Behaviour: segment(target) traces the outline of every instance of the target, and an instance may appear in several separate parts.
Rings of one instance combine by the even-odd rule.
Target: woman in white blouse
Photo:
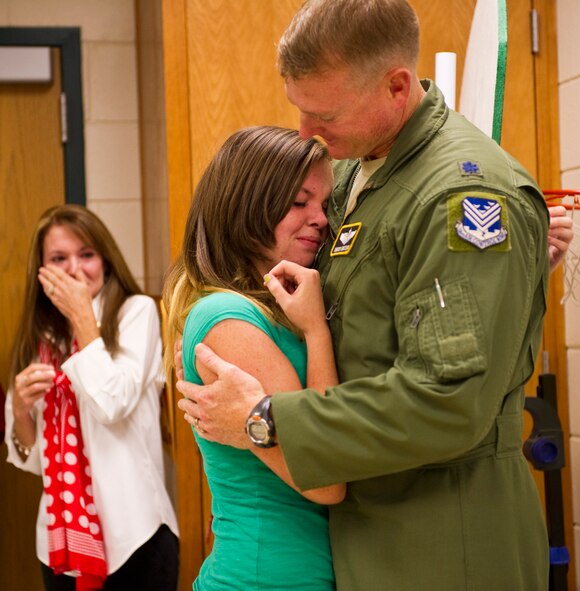
[[[178,548],[176,517],[164,484],[160,428],[161,352],[159,321],[155,301],[142,295],[109,231],[93,213],[81,206],[69,205],[53,207],[41,216],[31,245],[24,310],[12,355],[11,388],[6,400],[6,439],[9,462],[22,469],[42,476],[44,489],[38,514],[36,547],[47,591],[102,589],[167,591],[177,588]]]

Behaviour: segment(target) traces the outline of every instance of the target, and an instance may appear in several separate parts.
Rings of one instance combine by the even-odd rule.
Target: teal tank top
[[[214,544],[211,554],[207,557],[193,586],[194,591],[330,591],[335,588],[329,542],[327,507],[310,502],[287,485],[249,451],[205,441],[194,433],[202,455],[212,498]],[[185,380],[201,384],[201,380],[195,368],[194,348],[214,325],[225,319],[238,319],[251,323],[269,336],[288,358],[294,367],[304,387],[306,376],[306,349],[304,343],[284,327],[273,325],[253,303],[239,295],[231,293],[214,293],[199,300],[186,318],[183,339],[183,360]]]

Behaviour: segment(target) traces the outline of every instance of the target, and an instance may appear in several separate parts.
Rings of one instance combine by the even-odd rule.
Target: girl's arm
[[[259,380],[268,394],[276,392],[298,390],[302,388],[300,381],[291,363],[268,335],[254,325],[244,321],[235,319],[227,319],[216,324],[205,336],[203,343],[211,347],[219,356],[249,373]],[[251,451],[288,485],[310,500],[322,504],[333,504],[343,501],[347,485],[341,484],[305,491],[300,490],[295,484],[287,468],[280,446],[264,449],[253,446]],[[196,368],[204,383],[212,383],[216,376],[200,364],[196,364]],[[315,373],[320,385],[327,369]]]
[[[326,315],[318,271],[304,267],[288,261],[282,261],[265,276],[265,285],[272,293],[290,321],[304,333],[308,354],[307,377],[307,387],[315,389],[320,393],[324,393],[326,387],[338,384],[338,379],[335,363],[331,337],[326,319]]]

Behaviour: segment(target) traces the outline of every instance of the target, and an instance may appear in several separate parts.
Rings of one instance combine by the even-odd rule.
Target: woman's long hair
[[[23,369],[34,360],[37,355],[39,343],[44,340],[53,351],[65,349],[65,354],[69,353],[72,339],[71,328],[67,319],[52,303],[42,289],[38,280],[38,272],[43,263],[43,249],[45,237],[52,226],[65,226],[88,246],[94,249],[103,259],[104,285],[101,291],[103,304],[100,333],[107,349],[112,355],[118,351],[118,311],[129,296],[142,293],[131,273],[117,245],[107,228],[97,216],[83,206],[68,204],[50,208],[42,214],[36,228],[29,251],[24,306],[12,353],[10,382]]]
[[[173,363],[173,344],[182,333],[186,317],[194,304],[203,295],[218,291],[232,291],[243,295],[256,303],[272,320],[292,328],[270,293],[263,285],[263,278],[255,266],[256,260],[260,260],[262,251],[275,246],[275,229],[288,212],[313,164],[329,158],[326,147],[315,139],[301,140],[297,131],[273,126],[257,126],[240,130],[229,137],[209,164],[195,190],[187,219],[181,255],[169,273],[163,291],[163,302],[168,314],[165,366],[169,376]]]

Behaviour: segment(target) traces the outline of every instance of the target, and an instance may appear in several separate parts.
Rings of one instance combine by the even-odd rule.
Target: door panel
[[[0,325],[0,379],[6,388],[7,382],[9,350],[15,333],[20,313],[25,280],[25,272],[29,243],[40,214],[49,206],[65,202],[64,191],[64,171],[60,124],[60,93],[61,89],[58,50],[53,49],[54,80],[50,85],[38,84],[0,84],[0,200],[0,268],[3,279],[0,289],[0,309],[10,312]]]
[[[537,150],[534,94],[532,90],[534,75],[534,63],[531,51],[530,26],[531,0],[507,0],[508,24],[508,46],[503,124],[501,146],[520,160],[532,174],[536,175]],[[457,53],[457,83],[458,89],[457,104],[460,105],[460,92],[464,61],[476,0],[449,0],[445,2],[445,15],[441,12],[442,3],[431,0],[410,0],[419,17],[422,39],[418,71],[421,77],[434,78],[435,52],[450,51]]]
[[[28,248],[37,221],[43,211],[50,206],[65,203],[63,150],[61,140],[60,117],[60,99],[61,87],[59,50],[52,49],[52,59],[54,78],[51,84],[0,84],[0,271],[2,278],[0,285],[0,308],[2,315],[0,326],[0,378],[3,388],[7,390],[10,351],[21,312],[25,282]],[[39,590],[43,589],[35,549],[35,525],[41,488],[41,478],[17,469],[5,462],[6,446],[2,442],[0,450],[0,588],[4,591]]]

